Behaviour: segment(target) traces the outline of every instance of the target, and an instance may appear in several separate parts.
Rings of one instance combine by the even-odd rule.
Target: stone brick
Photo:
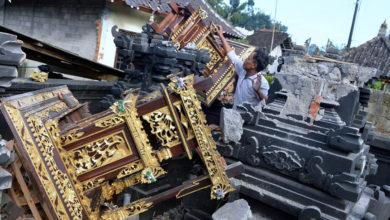
[[[0,23],[9,28],[51,44],[72,52],[77,53],[86,58],[93,59],[96,51],[97,37],[96,21],[102,14],[104,7],[104,0],[90,2],[90,1],[69,0],[65,2],[60,0],[44,1],[34,1],[34,4],[27,0],[19,0],[17,3],[9,4],[0,9]]]

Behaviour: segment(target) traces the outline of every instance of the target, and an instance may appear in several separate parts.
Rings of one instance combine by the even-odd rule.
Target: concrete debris
[[[212,216],[213,220],[230,220],[237,219],[244,220],[251,219],[252,217],[252,212],[249,205],[247,201],[243,199],[240,199],[233,202],[227,203],[216,211]]]
[[[0,165],[4,166],[4,164],[5,164],[10,160],[11,156],[11,152],[7,149],[5,145],[3,145],[0,141]]]
[[[2,168],[0,168],[0,190],[8,189],[12,187],[12,177],[11,173],[10,173],[4,169]]]
[[[224,143],[235,142],[233,143],[238,143],[240,140],[243,133],[243,127],[244,121],[238,111],[232,109],[222,108],[220,118],[220,127],[222,131],[222,138]]]
[[[342,64],[338,64],[329,62],[324,62],[316,63],[308,62],[302,58],[294,56],[291,57],[286,57],[284,66],[278,74],[296,74],[300,76],[305,76],[314,79],[331,79],[332,81],[339,82],[346,78],[349,84],[350,83],[356,86],[364,86],[362,85],[377,74],[377,68],[364,67],[355,65]],[[337,76],[340,75],[340,78]]]

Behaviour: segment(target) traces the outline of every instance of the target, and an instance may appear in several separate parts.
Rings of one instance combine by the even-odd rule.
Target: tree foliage
[[[248,30],[258,30],[263,28],[268,29],[272,29],[275,23],[275,28],[281,32],[287,32],[287,26],[281,24],[281,22],[273,21],[270,16],[264,13],[258,9],[254,7],[254,0],[250,0],[241,3],[240,0],[229,0],[229,4],[226,4],[224,0],[208,0],[208,2],[219,15],[220,15],[235,26],[246,28]]]

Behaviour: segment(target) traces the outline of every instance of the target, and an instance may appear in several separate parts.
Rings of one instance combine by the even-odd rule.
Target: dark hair
[[[257,64],[256,71],[260,72],[266,68],[270,61],[269,57],[265,52],[264,50],[258,49],[256,50],[255,51],[255,55],[253,57],[255,63]]]

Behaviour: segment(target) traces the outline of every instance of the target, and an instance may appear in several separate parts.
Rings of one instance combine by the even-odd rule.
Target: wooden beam
[[[12,170],[22,191],[24,196],[31,211],[35,220],[40,220],[42,219],[32,197],[28,188],[23,178],[23,176],[19,168],[20,160],[17,158],[11,165]]]

